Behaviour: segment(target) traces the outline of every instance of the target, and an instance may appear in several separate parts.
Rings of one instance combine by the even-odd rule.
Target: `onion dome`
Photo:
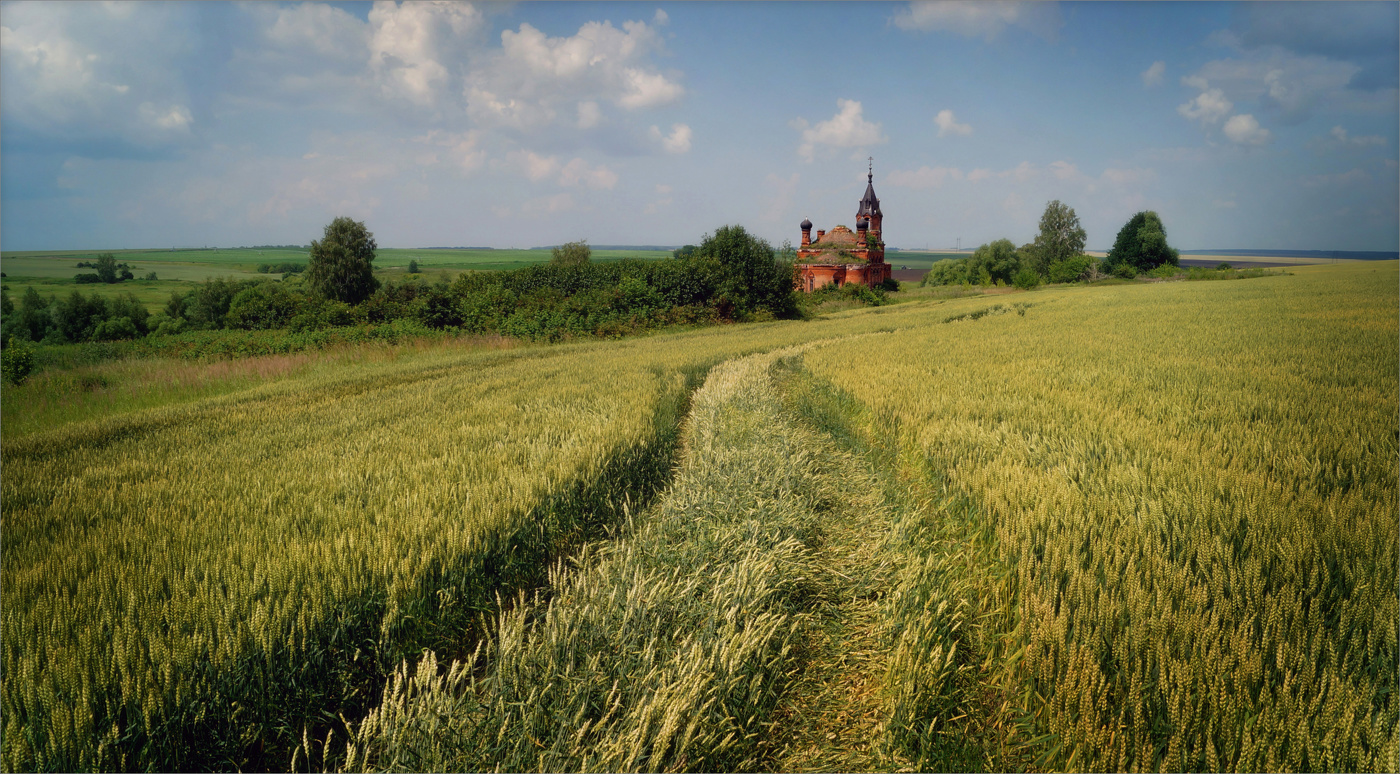
[[[866,231],[869,227],[870,222],[869,218],[861,218],[857,220],[857,229],[861,231]]]
[[[810,231],[813,226],[809,219],[805,218],[800,225],[800,229],[803,231]]]

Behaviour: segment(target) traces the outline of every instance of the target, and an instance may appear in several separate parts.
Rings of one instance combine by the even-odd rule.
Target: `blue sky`
[[[905,248],[972,246],[998,238],[1031,241],[1046,201],[1058,198],[1076,209],[1093,248],[1105,249],[1133,212],[1156,209],[1176,248],[1396,250],[1400,241],[1398,3],[799,3],[18,3],[0,4],[0,246],[14,250],[307,243],[338,214],[365,220],[383,247],[536,246],[583,238],[595,244],[684,244],[724,224],[739,223],[779,246],[807,216],[820,228],[852,224],[871,155],[888,244]]]

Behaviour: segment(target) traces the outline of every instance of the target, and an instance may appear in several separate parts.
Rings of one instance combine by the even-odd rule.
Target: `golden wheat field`
[[[1395,263],[1299,269],[1292,276],[1209,285],[1163,284],[1028,294],[1024,314],[995,314],[819,348],[806,358],[811,371],[868,406],[919,465],[976,504],[996,538],[987,564],[1014,579],[1014,594],[969,593],[986,614],[1000,614],[1012,634],[1003,685],[1022,694],[1040,732],[1041,768],[1095,770],[1394,770],[1400,733],[1397,688],[1397,280]]]
[[[802,715],[795,703],[820,607],[870,599],[871,746],[847,767],[1070,770],[1396,770],[1400,744],[1397,675],[1398,274],[1389,262],[1310,267],[1248,280],[1050,288],[1007,296],[925,300],[798,321],[722,327],[611,342],[491,349],[440,347],[256,379],[222,394],[184,393],[135,411],[55,412],[78,419],[5,436],[1,449],[3,764],[5,770],[383,768],[706,770],[784,768],[771,739]],[[824,573],[836,548],[860,553],[867,575]]]

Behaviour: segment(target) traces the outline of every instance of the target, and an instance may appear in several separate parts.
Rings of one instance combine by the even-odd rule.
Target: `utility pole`
[[[959,236],[957,239],[957,246],[956,248],[957,252],[961,252],[961,239]]]

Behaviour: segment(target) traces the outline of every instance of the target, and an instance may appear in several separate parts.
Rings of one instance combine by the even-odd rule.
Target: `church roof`
[[[847,227],[838,225],[812,243],[811,247],[815,249],[839,249],[857,246],[857,236]]]
[[[873,173],[868,174],[868,184],[864,195],[860,201],[857,217],[872,215],[881,216],[879,201],[873,189]]]

